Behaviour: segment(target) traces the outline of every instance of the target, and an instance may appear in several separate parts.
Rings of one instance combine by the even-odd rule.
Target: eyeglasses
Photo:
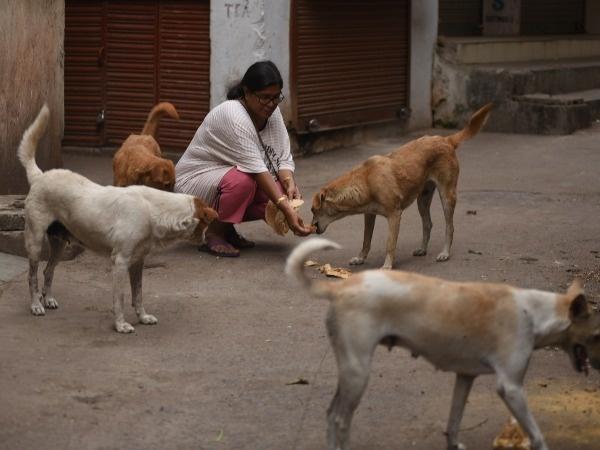
[[[275,105],[277,105],[281,103],[285,98],[285,96],[281,93],[274,97],[263,96],[253,92],[252,94],[256,97],[261,105],[266,106],[270,104],[271,103]]]

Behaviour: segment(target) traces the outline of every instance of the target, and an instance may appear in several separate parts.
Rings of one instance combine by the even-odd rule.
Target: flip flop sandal
[[[242,249],[246,249],[255,247],[255,243],[246,239],[241,235],[234,229],[226,234],[226,240],[232,245],[237,248]]]
[[[212,254],[216,256],[225,257],[239,257],[240,254],[239,249],[232,245],[231,243],[224,239],[219,237],[207,237],[207,243],[198,248],[202,251],[207,251]],[[223,248],[227,249],[226,251],[220,250],[217,248]]]

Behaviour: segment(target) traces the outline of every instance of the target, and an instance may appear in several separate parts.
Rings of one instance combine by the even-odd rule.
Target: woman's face
[[[251,91],[245,88],[245,98],[246,104],[255,116],[261,119],[266,120],[270,117],[278,105],[283,99],[279,85],[275,84],[258,91]]]

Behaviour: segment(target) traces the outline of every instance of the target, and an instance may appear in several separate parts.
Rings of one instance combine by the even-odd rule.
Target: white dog
[[[326,324],[338,366],[338,387],[328,411],[328,449],[333,450],[347,450],[352,416],[367,385],[373,352],[377,344],[406,347],[416,356],[421,355],[439,369],[457,373],[447,431],[447,450],[465,449],[458,441],[458,431],[469,392],[476,375],[496,373],[497,379],[497,392],[530,438],[533,450],[548,450],[545,441],[528,407],[523,390],[523,381],[532,351],[545,346],[558,346],[568,353],[576,371],[587,373],[588,364],[600,371],[600,314],[588,312],[587,300],[577,279],[565,294],[554,293],[490,283],[457,283],[407,272],[376,270],[365,271],[340,282],[316,281],[307,278],[303,270],[305,260],[314,251],[340,247],[333,242],[322,239],[312,239],[298,246],[287,259],[286,272],[300,280],[314,295],[327,298],[331,301]]]
[[[25,204],[25,245],[29,260],[29,287],[31,298],[31,310],[34,315],[45,315],[45,308],[54,309],[59,306],[51,291],[53,273],[67,241],[73,240],[94,251],[110,255],[112,263],[114,315],[116,331],[123,333],[133,332],[135,328],[124,320],[123,305],[128,276],[131,283],[132,303],[141,324],[157,324],[157,318],[146,313],[142,304],[142,273],[145,255],[157,244],[163,244],[176,239],[189,239],[198,242],[203,241],[205,230],[209,223],[217,217],[217,213],[199,199],[189,195],[169,193],[142,186],[134,186],[123,188],[99,185],[78,174],[59,168],[42,173],[35,160],[36,147],[47,126],[49,115],[48,107],[44,105],[33,123],[25,132],[18,150],[18,156],[26,171],[30,189]],[[37,271],[45,235],[49,238],[50,256],[44,272],[44,284],[41,294],[38,288]]]

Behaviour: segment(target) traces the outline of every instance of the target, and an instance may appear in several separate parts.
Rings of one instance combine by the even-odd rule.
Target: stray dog
[[[124,320],[123,306],[127,276],[131,284],[133,306],[141,324],[157,324],[157,318],[147,313],[142,304],[142,274],[145,257],[153,247],[181,238],[202,242],[207,225],[217,217],[217,213],[198,198],[188,195],[164,192],[143,186],[133,186],[125,188],[99,185],[78,174],[62,169],[54,169],[43,173],[35,161],[36,148],[47,126],[49,115],[48,107],[44,105],[33,123],[24,134],[18,150],[18,156],[27,173],[30,190],[25,202],[25,246],[29,260],[29,288],[31,299],[31,312],[35,315],[45,315],[45,308],[56,309],[58,304],[51,291],[54,270],[68,241],[74,241],[97,252],[110,255],[112,263],[114,313],[116,331],[123,333],[133,332],[134,328]],[[44,272],[44,284],[41,294],[38,289],[37,270],[44,239],[47,234],[51,254]]]
[[[122,187],[132,185],[144,185],[167,191],[172,191],[175,183],[175,170],[173,162],[162,157],[159,145],[155,138],[159,117],[167,115],[174,119],[179,120],[179,116],[174,106],[167,102],[161,102],[152,109],[147,119],[141,135],[132,134],[124,142],[113,158],[114,185]]]
[[[497,392],[531,440],[533,450],[548,450],[545,441],[528,407],[523,390],[523,381],[533,350],[547,346],[559,346],[568,354],[576,371],[587,373],[588,364],[600,371],[600,313],[590,313],[579,279],[575,280],[565,294],[554,293],[490,283],[457,283],[407,272],[374,270],[366,271],[339,282],[310,280],[304,273],[304,262],[313,251],[338,248],[337,243],[314,237],[295,248],[287,260],[286,273],[295,277],[308,288],[313,295],[330,299],[330,306],[326,322],[331,344],[338,364],[338,387],[328,411],[328,449],[333,450],[347,450],[352,416],[367,385],[373,352],[377,344],[406,347],[415,356],[422,355],[438,369],[457,373],[447,431],[447,450],[465,449],[457,440],[460,423],[470,389],[477,375],[495,373],[497,378]]]
[[[476,135],[485,123],[492,107],[491,102],[476,112],[464,129],[450,136],[425,136],[404,145],[392,153],[373,156],[347,173],[332,181],[314,195],[312,204],[313,224],[319,234],[323,233],[330,223],[349,215],[364,214],[364,237],[362,250],[358,256],[351,259],[350,264],[363,264],[370,250],[376,215],[384,215],[388,221],[388,233],[385,262],[381,268],[390,270],[393,266],[402,212],[417,199],[419,212],[422,220],[423,237],[421,247],[412,254],[418,256],[426,255],[432,226],[430,215],[430,207],[434,191],[438,188],[446,223],[445,243],[442,251],[437,257],[437,261],[447,261],[453,237],[453,216],[456,202],[459,166],[455,151],[460,143]]]

